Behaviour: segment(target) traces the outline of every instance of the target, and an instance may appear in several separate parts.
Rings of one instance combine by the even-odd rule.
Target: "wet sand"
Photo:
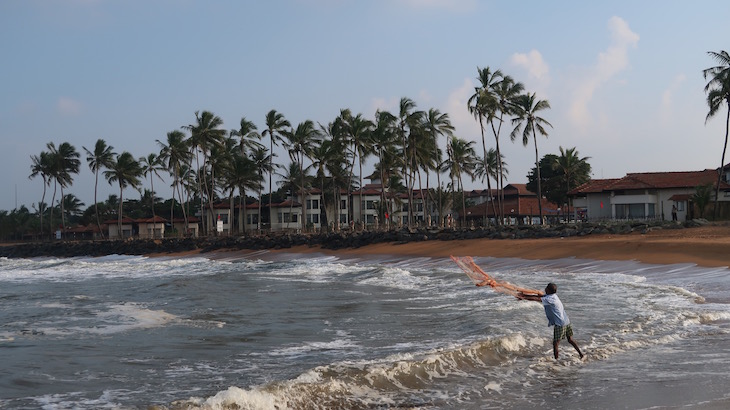
[[[352,257],[365,257],[379,255],[392,255],[412,257],[446,257],[450,255],[496,257],[511,257],[527,259],[549,259],[571,258],[602,260],[634,260],[645,263],[658,264],[692,263],[699,266],[712,267],[730,267],[730,225],[691,228],[654,230],[645,234],[637,233],[622,235],[591,235],[583,237],[503,240],[489,239],[414,242],[405,244],[376,244],[354,249],[346,249],[333,251],[314,247],[301,246],[275,252],[298,253],[316,253]]]

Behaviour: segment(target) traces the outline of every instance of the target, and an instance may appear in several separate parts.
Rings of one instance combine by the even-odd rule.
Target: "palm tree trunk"
[[[54,181],[54,188],[50,209],[50,218],[49,225],[51,233],[51,237],[53,237],[53,212],[56,193],[57,187],[57,181]]]
[[[41,239],[43,239],[43,232],[44,228],[43,223],[43,216],[45,209],[43,209],[45,199],[47,182],[45,176],[43,176],[43,190],[42,199],[39,205],[40,221],[40,231]]]
[[[123,189],[120,180],[120,196],[119,200],[118,217],[118,234],[120,239],[123,239],[122,228],[122,214],[123,210],[122,206],[123,202]]]
[[[719,211],[719,196],[720,184],[722,179],[722,175],[724,171],[726,150],[727,150],[728,139],[728,135],[730,124],[730,100],[728,103],[728,112],[726,120],[726,131],[723,151],[721,161],[721,165],[720,169],[718,173],[718,177],[716,189],[716,194],[714,208],[714,219],[717,220]]]
[[[95,172],[95,183],[94,200],[95,212],[96,216],[97,226],[103,239],[104,238],[104,234],[102,229],[101,228],[99,215],[98,208],[97,194],[98,190],[98,178],[99,168],[97,168]]]
[[[539,164],[539,160],[537,144],[536,134],[533,128],[533,138],[535,147],[536,165],[537,172],[538,192],[538,204],[540,220],[539,224],[542,225],[543,223],[542,199],[541,190],[541,176]]]

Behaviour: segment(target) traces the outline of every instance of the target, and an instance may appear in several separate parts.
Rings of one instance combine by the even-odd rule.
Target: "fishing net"
[[[476,264],[470,256],[453,256],[452,254],[451,259],[473,280],[475,284],[485,284],[481,286],[488,286],[498,292],[514,296],[516,296],[521,292],[530,295],[538,295],[543,296],[544,292],[538,290],[520,287],[503,280],[496,279],[485,272]]]

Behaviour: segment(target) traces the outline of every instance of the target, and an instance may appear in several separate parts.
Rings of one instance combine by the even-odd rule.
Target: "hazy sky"
[[[165,140],[166,133],[194,122],[196,110],[210,110],[223,119],[226,130],[236,128],[243,115],[263,130],[265,113],[276,108],[294,125],[307,119],[324,124],[332,121],[343,107],[372,118],[377,109],[396,111],[400,97],[412,98],[420,109],[436,108],[449,114],[459,137],[477,141],[477,152],[482,153],[478,125],[465,108],[476,83],[477,67],[489,66],[510,75],[553,106],[542,115],[553,124],[548,137],[538,139],[540,155],[559,152],[559,147],[576,147],[581,156],[589,156],[594,178],[620,177],[629,172],[684,171],[719,167],[724,135],[724,113],[704,124],[707,111],[702,70],[714,64],[706,51],[730,50],[729,1],[489,1],[463,0],[303,0],[233,1],[161,0],[5,0],[0,3],[0,209],[9,210],[41,201],[42,179],[29,180],[31,157],[46,149],[47,142],[70,142],[82,155],[82,168],[69,190],[88,206],[92,205],[94,180],[82,147],[90,148],[101,137],[118,152],[129,151],[137,158],[159,150],[156,139]],[[501,145],[509,170],[509,182],[523,183],[534,162],[534,147],[509,142],[508,130],[502,134]],[[99,200],[118,193],[118,188],[100,180]],[[169,199],[171,178],[154,183],[159,196]],[[375,160],[369,159],[364,169],[369,173]],[[131,188],[124,198],[139,197]],[[483,187],[476,181],[467,188]]]

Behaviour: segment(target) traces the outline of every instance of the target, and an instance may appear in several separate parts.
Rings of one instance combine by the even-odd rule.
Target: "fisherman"
[[[559,358],[559,343],[562,339],[566,339],[575,349],[583,360],[584,355],[577,344],[573,339],[573,331],[568,316],[565,311],[562,303],[556,294],[557,290],[557,285],[553,283],[549,283],[545,289],[545,295],[533,294],[526,294],[520,291],[517,295],[517,299],[540,302],[542,303],[550,326],[554,326],[553,339],[553,348],[555,360]]]

